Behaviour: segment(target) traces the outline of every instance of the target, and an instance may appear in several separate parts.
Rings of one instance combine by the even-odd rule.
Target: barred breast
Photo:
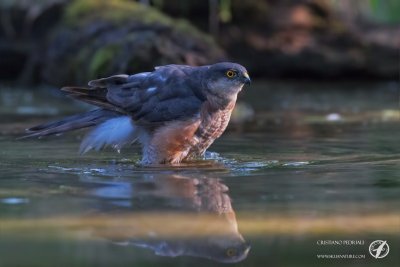
[[[222,134],[228,125],[235,102],[233,102],[222,109],[213,108],[211,103],[206,102],[203,106],[200,113],[196,117],[183,121],[176,121],[170,122],[159,128],[150,136],[148,142],[141,140],[144,144],[143,151],[143,163],[169,163],[174,164],[179,163],[183,160],[192,159],[203,155],[208,147]]]
[[[197,130],[194,135],[194,138],[197,138],[195,145],[192,146],[188,154],[188,158],[193,158],[198,156],[202,156],[215,139],[219,138],[225,130],[229,122],[232,111],[235,105],[234,101],[233,103],[229,104],[226,108],[222,109],[213,110],[211,106],[206,104],[203,108],[201,114],[201,118],[199,126]]]

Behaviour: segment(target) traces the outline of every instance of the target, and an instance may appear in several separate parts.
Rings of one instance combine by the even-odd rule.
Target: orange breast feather
[[[165,126],[157,130],[153,137],[151,142],[151,146],[157,150],[157,157],[160,161],[164,160],[171,163],[175,163],[179,162],[184,158],[185,158],[190,148],[198,142],[196,137],[194,135],[200,124],[200,119],[191,119],[186,121],[178,121],[169,123]]]

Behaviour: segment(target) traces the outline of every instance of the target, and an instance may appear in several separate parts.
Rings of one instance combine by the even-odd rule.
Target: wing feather
[[[192,116],[199,112],[203,101],[202,97],[199,97],[198,90],[193,90],[193,82],[190,75],[192,68],[188,66],[172,65],[158,67],[152,72],[141,73],[129,76],[124,74],[94,80],[89,82],[89,88],[77,87],[67,87],[61,88],[72,98],[107,109],[130,115],[134,121],[144,124],[148,124],[164,122]]]
[[[120,75],[109,76],[111,77],[97,79],[95,80],[89,81],[88,85],[92,87],[96,87],[105,88],[110,85],[115,85],[122,84],[126,83],[129,77],[129,75],[123,74],[118,74]]]

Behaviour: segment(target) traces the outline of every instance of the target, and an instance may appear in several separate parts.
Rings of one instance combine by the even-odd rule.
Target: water
[[[400,148],[398,140],[400,113],[398,109],[398,85],[393,83],[362,84],[354,83],[315,84],[311,83],[269,83],[258,83],[242,94],[238,111],[228,132],[213,145],[205,161],[193,162],[176,167],[142,167],[137,162],[140,157],[137,147],[125,149],[119,154],[110,150],[78,157],[77,151],[84,132],[42,139],[15,140],[22,130],[39,122],[88,108],[65,99],[54,90],[45,88],[27,90],[3,86],[0,96],[0,169],[0,266],[217,266],[229,264],[238,266],[399,266],[400,202]],[[369,243],[377,239],[387,241],[390,247],[389,255],[382,259],[374,259],[368,252]],[[366,258],[352,259],[322,259],[317,256],[327,254],[350,254]],[[342,241],[341,245],[320,245],[331,240]],[[352,246],[346,243],[353,240],[360,243]]]

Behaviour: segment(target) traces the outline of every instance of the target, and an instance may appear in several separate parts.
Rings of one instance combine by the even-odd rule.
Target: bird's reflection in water
[[[219,179],[206,177],[196,178],[177,175],[164,175],[162,176],[152,176],[140,181],[100,182],[105,186],[98,187],[91,192],[96,196],[108,201],[102,201],[101,208],[102,213],[120,219],[101,227],[96,228],[95,235],[105,238],[117,244],[141,247],[153,250],[156,255],[173,257],[180,256],[189,256],[200,257],[222,262],[232,263],[242,261],[247,257],[250,247],[239,232],[235,215],[228,192],[228,187],[222,183]]]

